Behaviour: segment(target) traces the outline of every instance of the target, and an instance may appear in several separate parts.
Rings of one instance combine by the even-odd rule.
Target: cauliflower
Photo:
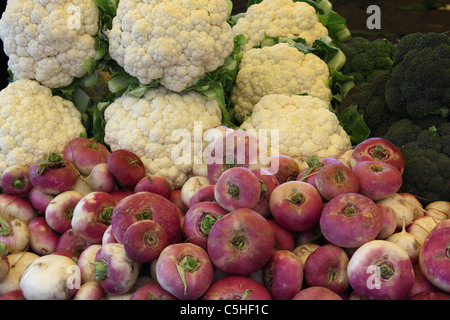
[[[352,149],[352,145],[349,137],[345,131],[341,126],[335,114],[329,110],[328,104],[317,98],[309,96],[271,94],[263,97],[255,106],[252,114],[240,127],[245,130],[251,130],[258,135],[264,129],[268,130],[267,137],[272,137],[272,130],[278,130],[278,145],[273,145],[270,138],[267,139],[267,145],[272,155],[279,154],[291,156],[299,162],[300,167],[304,168],[308,167],[306,161],[309,157],[315,156],[319,158],[330,157],[336,158],[345,152]]]
[[[304,2],[295,2],[292,0],[265,0],[257,4],[251,5],[247,10],[244,16],[238,19],[232,30],[235,35],[242,34],[246,37],[247,41],[242,50],[248,50],[258,45],[264,39],[266,34],[275,37],[281,36],[284,37],[289,37],[293,36],[303,38],[310,46],[316,39],[320,39],[323,36],[328,36],[328,29],[321,23],[314,7]]]
[[[154,80],[161,79],[161,85],[175,92],[180,92],[192,85],[207,73],[215,70],[223,64],[227,56],[234,50],[234,37],[227,20],[229,16],[229,3],[224,0],[188,0],[164,1],[121,0],[117,9],[117,15],[113,18],[112,28],[108,35],[110,44],[109,49],[111,57],[131,75],[135,77],[144,85],[150,84]]]
[[[238,122],[242,123],[247,115],[251,113],[255,104],[264,96],[270,94],[307,94],[321,99],[327,102],[331,102],[332,94],[328,84],[330,74],[328,65],[319,57],[311,53],[305,54],[294,47],[290,46],[286,43],[279,43],[272,46],[266,46],[262,48],[255,48],[244,52],[238,71],[235,83],[231,92],[231,100],[234,104],[235,116]]]
[[[45,153],[53,152],[62,153],[67,143],[72,139],[85,132],[80,113],[71,102],[60,97],[52,95],[51,89],[41,85],[36,80],[20,79],[11,83],[0,92],[0,172],[2,172],[9,166],[16,164],[28,166],[40,158]]]
[[[194,148],[194,138],[202,140],[203,134],[206,130],[221,124],[221,112],[216,100],[209,100],[200,93],[193,91],[186,91],[182,93],[173,92],[161,86],[149,89],[141,99],[130,95],[123,95],[115,100],[105,111],[105,142],[113,151],[120,148],[129,150],[137,154],[145,164],[147,173],[161,175],[168,179],[174,188],[180,188],[192,173],[195,153]],[[178,163],[173,156],[180,143],[179,137],[191,140],[191,156],[189,160]],[[201,132],[198,126],[194,127],[195,120],[201,124]],[[202,141],[202,151],[205,146]],[[184,158],[187,154],[180,154]]]
[[[50,88],[60,88],[71,84],[74,78],[79,78],[85,75],[87,71],[81,67],[84,61],[95,56],[95,40],[98,30],[99,9],[93,0],[9,0],[0,22],[0,37],[3,42],[5,52],[8,57],[8,66],[16,79],[28,79],[35,80]]]

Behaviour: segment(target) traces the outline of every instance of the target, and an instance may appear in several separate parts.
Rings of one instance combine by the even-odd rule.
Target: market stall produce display
[[[352,35],[345,18],[329,0],[252,0],[243,2],[226,0],[151,1],[133,0],[95,0],[75,1],[9,0],[0,20],[0,37],[8,62],[8,82],[0,92],[0,300],[395,300],[450,300],[450,129],[449,125],[450,37],[444,32],[413,32],[394,41],[383,36],[374,40]]]

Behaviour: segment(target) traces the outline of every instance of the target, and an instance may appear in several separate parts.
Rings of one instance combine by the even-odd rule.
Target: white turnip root
[[[434,217],[435,218],[439,220],[443,220],[450,219],[450,201],[436,201],[429,204],[425,207],[425,215]]]
[[[38,216],[36,211],[31,204],[26,198],[19,196],[0,193],[0,216],[6,219],[8,222],[16,219],[24,221],[28,224],[31,221]]]
[[[3,172],[0,179],[0,185],[2,188],[4,193],[14,195],[25,195],[32,189],[32,185],[29,178],[29,168],[26,166],[16,164],[7,167]]]
[[[142,264],[128,257],[124,248],[123,244],[117,243],[110,243],[101,247],[97,252],[94,264],[95,268],[96,280],[106,292],[115,295],[125,294],[135,285],[138,278],[141,266]]]
[[[101,244],[92,244],[83,250],[78,258],[77,264],[80,269],[81,275],[81,284],[91,281],[95,281],[96,278],[94,264],[96,255],[102,246]]]
[[[30,234],[27,223],[21,220],[16,219],[9,222],[9,223],[2,217],[0,217],[0,242],[3,242],[7,251],[11,253],[26,251],[28,247],[30,240]]]
[[[86,195],[94,191],[93,189],[85,180],[81,175],[79,175],[75,184],[71,189],[71,190],[76,191],[84,195]]]
[[[60,234],[59,234],[52,230],[45,220],[45,217],[40,216],[35,219],[29,223],[28,227],[30,235],[30,239],[29,244],[32,251],[40,255],[45,255],[53,253],[57,250],[58,243],[60,240]]]
[[[402,230],[393,234],[385,240],[395,243],[404,249],[408,254],[410,258],[412,264],[416,264],[419,259],[420,250],[421,252],[422,243],[416,236],[407,232],[405,227],[403,224]]]
[[[70,190],[61,193],[55,196],[48,204],[45,213],[45,219],[50,228],[56,232],[62,234],[67,230],[71,228],[71,225],[73,214],[74,209],[78,202],[82,199],[84,195],[78,191]]]
[[[438,223],[441,220],[439,220],[434,217],[426,215],[422,216],[414,219],[412,222],[406,229],[407,232],[417,237],[421,243],[422,245],[428,235]]]
[[[22,275],[24,271],[30,263],[40,256],[30,251],[23,251],[25,252],[14,253],[8,254],[7,257],[10,267],[9,271],[4,280],[0,282],[0,296],[14,290],[20,290],[19,282]]]
[[[384,240],[395,232],[397,228],[397,217],[395,212],[393,208],[389,206],[381,204],[377,205],[380,210],[382,217],[382,225],[381,229],[376,238],[382,240]]]
[[[303,268],[309,255],[319,248],[320,246],[319,244],[311,243],[303,243],[305,244],[300,244],[298,245],[294,248],[293,252],[298,258],[302,264]]]
[[[30,300],[68,300],[75,294],[80,284],[80,275],[79,268],[73,260],[63,255],[46,255],[38,258],[31,262],[22,275],[19,284],[25,299]]]
[[[81,284],[80,288],[77,291],[73,297],[72,300],[101,300],[105,297],[105,293],[103,289],[100,284],[96,281],[95,280],[93,281],[89,281]]]
[[[412,195],[408,193],[396,193],[388,197],[377,201],[376,200],[376,204],[381,204],[389,206],[395,211],[397,218],[397,229],[401,230],[404,220],[406,228],[416,218],[424,215],[423,207],[419,201]]]
[[[83,179],[90,187],[93,191],[99,191],[109,193],[113,191],[116,187],[116,182],[115,178],[109,170],[106,163],[99,163],[93,167],[89,175],[83,178]]]

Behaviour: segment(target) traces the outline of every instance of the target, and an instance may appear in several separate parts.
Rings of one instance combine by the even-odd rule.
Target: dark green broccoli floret
[[[450,39],[447,34],[431,33],[415,33],[407,35],[401,39],[397,46],[394,54],[391,72],[391,76],[388,81],[385,93],[386,102],[390,111],[400,117],[408,117],[419,118],[434,114],[439,114],[447,118],[450,107]]]
[[[416,125],[409,119],[401,119],[391,125],[390,125],[383,137],[391,142],[398,147],[401,147],[412,141],[416,140],[418,135],[423,131],[420,126]]]
[[[340,71],[347,75],[353,75],[355,84],[369,81],[380,71],[389,69],[392,63],[392,60],[395,49],[395,45],[386,39],[378,39],[371,41],[365,38],[359,37],[355,37],[341,46],[341,51],[346,55],[346,62]]]

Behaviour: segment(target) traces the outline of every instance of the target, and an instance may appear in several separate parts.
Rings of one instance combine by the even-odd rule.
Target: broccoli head
[[[450,106],[450,39],[448,35],[439,33],[433,33],[415,33],[404,36],[397,45],[393,58],[391,74],[386,87],[385,95],[386,103],[390,111],[402,118],[420,118],[435,114],[448,117]]]
[[[387,40],[382,38],[371,41],[365,38],[359,37],[355,37],[341,46],[341,51],[346,55],[346,62],[340,71],[347,75],[353,75],[355,84],[369,81],[380,71],[389,69],[391,65],[395,48],[394,44]]]

